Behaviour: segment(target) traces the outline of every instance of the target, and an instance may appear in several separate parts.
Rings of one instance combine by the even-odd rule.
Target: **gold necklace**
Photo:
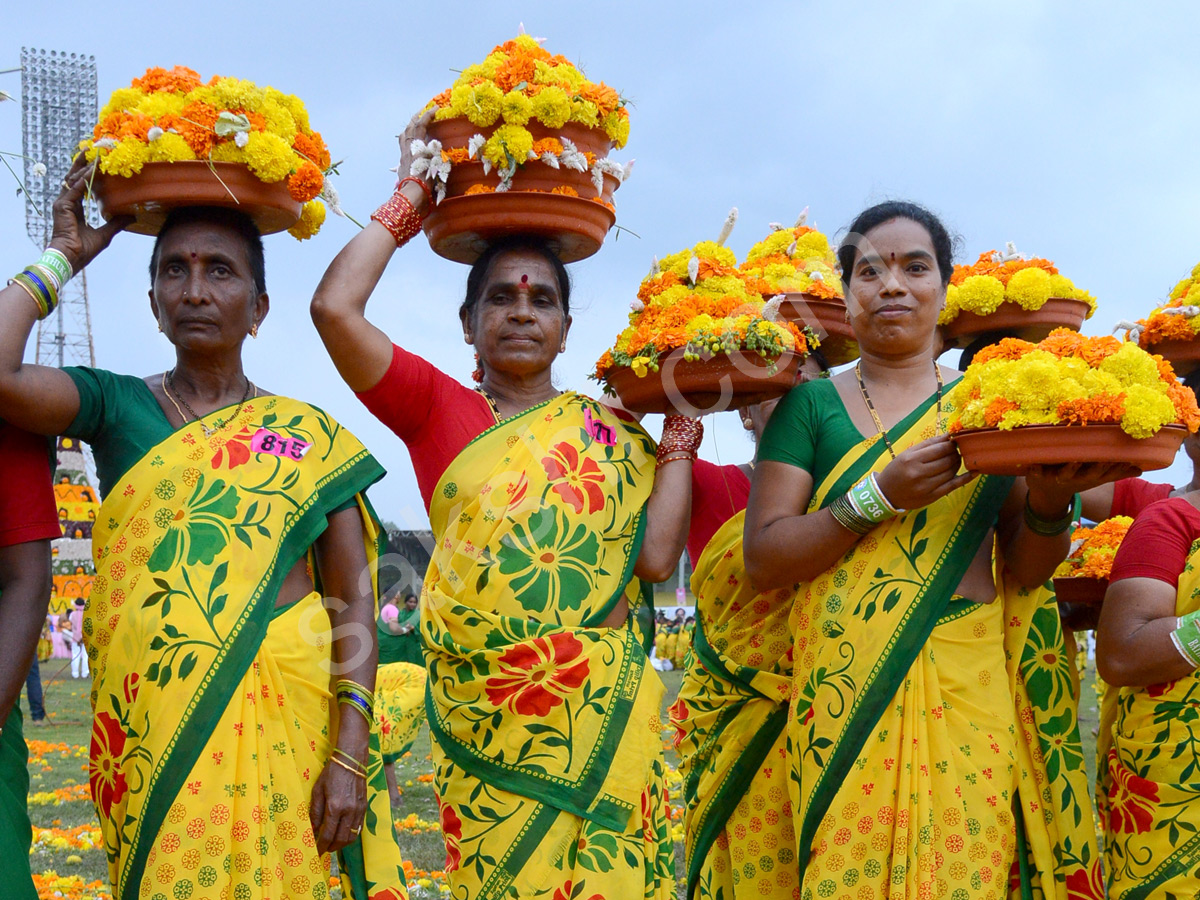
[[[215,423],[215,427],[211,428],[202,421],[200,416],[193,410],[175,386],[174,381],[175,369],[163,373],[162,389],[164,393],[172,403],[185,424],[188,420],[180,408],[180,402],[194,420],[200,422],[206,439],[225,428],[229,422],[236,420],[241,411],[253,388],[255,397],[259,396],[257,390],[247,378],[245,391],[235,410],[231,416],[218,418]]]
[[[896,459],[896,454],[880,418],[870,398],[861,373],[861,361],[856,365],[855,372],[861,394],[873,420],[874,424],[883,440],[892,459]],[[940,368],[935,361],[934,366],[937,388],[936,415],[936,427],[935,434],[941,432],[942,424],[942,406],[943,384]]]

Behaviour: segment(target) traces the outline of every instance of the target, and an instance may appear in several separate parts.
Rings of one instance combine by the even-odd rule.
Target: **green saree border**
[[[1200,835],[1195,835],[1178,848],[1138,885],[1126,891],[1118,900],[1143,900],[1152,896],[1156,896],[1165,881],[1190,873],[1200,867]]]
[[[935,564],[935,575],[924,584],[907,613],[905,622],[891,640],[889,655],[877,663],[864,690],[857,696],[854,708],[842,732],[844,738],[834,749],[827,764],[823,767],[810,796],[798,841],[798,858],[803,876],[816,830],[866,741],[939,619],[946,610],[977,549],[995,521],[995,513],[1011,489],[1013,478],[1009,476],[983,476],[979,481],[959,522]]]
[[[291,568],[325,529],[325,516],[384,476],[386,471],[365,448],[316,485],[318,502],[310,498],[301,512],[288,521],[277,552],[241,616],[233,638],[219,652],[193,701],[155,770],[149,776],[146,789],[150,794],[132,837],[135,847],[123,874],[122,900],[136,900],[153,838],[144,842],[143,834],[157,835],[162,823],[205,746],[212,727],[223,712],[265,638],[274,609],[274,599]]]

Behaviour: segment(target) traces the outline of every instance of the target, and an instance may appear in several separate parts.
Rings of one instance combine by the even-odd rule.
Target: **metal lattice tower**
[[[62,185],[80,141],[89,134],[97,118],[97,77],[94,57],[79,54],[21,48],[24,176],[27,234],[40,250],[49,242],[52,231],[51,207]],[[55,315],[38,323],[36,363],[59,367],[69,364],[95,365],[85,272],[80,272],[63,290]],[[96,222],[95,205],[89,201],[85,207],[89,220]],[[39,176],[33,169],[39,163],[46,167],[46,174]]]

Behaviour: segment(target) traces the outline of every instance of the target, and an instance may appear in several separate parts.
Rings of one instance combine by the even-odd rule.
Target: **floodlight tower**
[[[80,141],[89,134],[97,116],[97,77],[94,57],[80,54],[22,48],[21,55],[24,176],[27,234],[39,250],[48,245],[52,232],[51,206],[60,191]],[[38,324],[36,363],[60,367],[70,364],[95,365],[85,271],[81,271],[64,289],[54,315]],[[85,213],[93,223],[97,217],[93,202],[85,203]],[[44,175],[33,167],[45,165]]]

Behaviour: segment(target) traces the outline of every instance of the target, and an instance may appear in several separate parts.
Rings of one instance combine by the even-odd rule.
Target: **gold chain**
[[[861,361],[856,365],[855,372],[861,394],[876,427],[892,459],[896,459],[896,454],[880,418],[871,400],[861,373]],[[936,418],[936,427],[935,434],[941,433],[942,425],[942,409],[943,381],[939,367],[935,360],[934,368],[937,385]]]
[[[247,377],[245,391],[232,415],[227,418],[223,417],[216,420],[215,427],[211,428],[204,423],[201,418],[190,406],[174,384],[174,368],[169,372],[163,372],[162,388],[165,395],[171,400],[181,419],[186,424],[188,420],[180,408],[180,402],[194,420],[200,422],[206,438],[209,438],[218,431],[224,429],[229,422],[236,420],[241,411],[253,387],[255,399],[258,395],[258,391]]]

